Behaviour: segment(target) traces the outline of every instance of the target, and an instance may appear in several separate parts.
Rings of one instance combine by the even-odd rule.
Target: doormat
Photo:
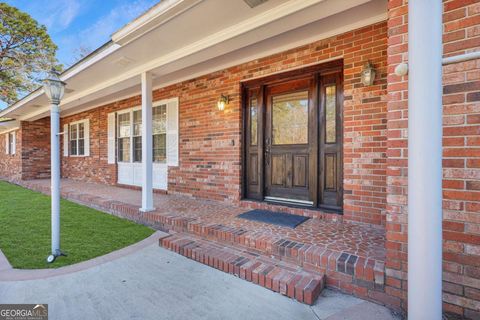
[[[302,216],[284,213],[282,212],[277,212],[266,210],[255,209],[241,214],[236,217],[242,218],[248,220],[267,223],[282,226],[293,228],[297,228],[296,227],[309,219],[309,217]]]

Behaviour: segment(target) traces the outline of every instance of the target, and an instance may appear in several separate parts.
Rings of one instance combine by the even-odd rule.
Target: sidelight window
[[[325,97],[326,101],[325,105],[326,121],[325,119],[326,125],[326,143],[336,143],[336,85],[330,85],[325,88]]]

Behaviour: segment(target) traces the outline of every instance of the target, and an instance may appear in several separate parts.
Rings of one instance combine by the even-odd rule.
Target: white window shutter
[[[116,154],[115,145],[115,117],[116,117],[115,113],[109,113],[108,116],[107,128],[108,134],[108,146],[107,144],[108,152],[108,164],[114,164],[115,162],[115,152]]]
[[[5,153],[8,154],[9,154],[9,133],[6,133],[5,136]]]
[[[68,157],[69,153],[69,126],[68,124],[64,124],[63,129],[63,155],[64,157]]]
[[[85,145],[84,146],[84,150],[85,156],[90,156],[90,132],[89,119],[88,119],[84,121],[84,141]]]
[[[12,134],[12,138],[13,136],[12,141],[13,139],[12,148],[12,154],[15,154],[16,152],[16,133],[15,130]]]
[[[178,100],[167,103],[167,114],[166,143],[166,147],[167,165],[172,166],[179,166],[179,105]]]

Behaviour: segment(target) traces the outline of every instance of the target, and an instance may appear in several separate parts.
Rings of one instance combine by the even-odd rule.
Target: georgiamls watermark
[[[0,320],[48,320],[48,304],[0,304]]]

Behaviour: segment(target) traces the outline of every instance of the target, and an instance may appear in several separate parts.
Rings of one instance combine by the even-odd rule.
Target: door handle
[[[265,163],[268,165],[270,165],[270,139],[268,138],[265,139],[264,153]]]

